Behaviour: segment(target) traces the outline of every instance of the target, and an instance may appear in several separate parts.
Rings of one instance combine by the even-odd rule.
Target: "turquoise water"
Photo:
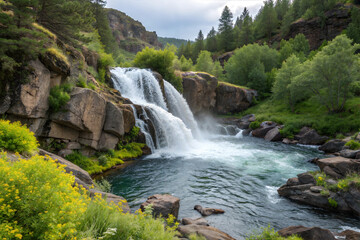
[[[197,204],[207,207],[224,208],[225,214],[206,217],[210,224],[228,233],[237,239],[242,239],[255,230],[270,225],[276,230],[293,225],[318,226],[336,231],[341,231],[348,228],[359,228],[358,220],[347,216],[342,216],[309,206],[298,204],[278,196],[277,189],[286,182],[288,178],[294,177],[300,173],[319,169],[307,160],[323,155],[314,148],[298,146],[290,146],[279,143],[270,143],[263,140],[250,137],[213,136],[209,140],[195,141],[191,144],[191,148],[186,150],[162,149],[143,159],[136,161],[133,165],[107,176],[113,187],[112,192],[126,198],[133,210],[138,209],[141,203],[145,201],[147,197],[156,194],[169,193],[180,198],[180,209],[179,218],[188,217],[196,218],[201,216],[192,208]]]

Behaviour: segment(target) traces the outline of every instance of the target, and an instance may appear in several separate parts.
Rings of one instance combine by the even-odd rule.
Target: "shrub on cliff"
[[[37,149],[38,145],[37,141],[33,133],[19,122],[11,123],[5,120],[0,120],[0,149],[16,152],[24,154],[31,154]]]
[[[146,48],[136,54],[134,61],[134,66],[141,68],[148,68],[159,73],[168,81],[180,92],[182,92],[182,82],[181,78],[176,76],[172,67],[175,58],[175,54],[172,48],[168,47],[163,50],[158,50],[151,48],[146,47]]]
[[[64,84],[62,85],[53,87],[50,91],[49,102],[50,111],[55,112],[56,112],[60,111],[61,107],[65,105],[70,99],[70,95],[69,94],[72,90],[73,86],[70,84]]]

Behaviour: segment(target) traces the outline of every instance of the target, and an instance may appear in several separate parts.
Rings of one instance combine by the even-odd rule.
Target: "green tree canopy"
[[[233,15],[228,6],[225,6],[220,19],[219,20],[219,25],[218,29],[219,35],[219,41],[220,39],[219,45],[220,49],[222,49],[226,51],[229,51],[233,49]]]

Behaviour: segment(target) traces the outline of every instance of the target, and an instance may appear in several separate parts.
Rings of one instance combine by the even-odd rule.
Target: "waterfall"
[[[147,145],[152,149],[167,148],[179,151],[189,148],[193,140],[193,136],[192,131],[197,131],[197,124],[185,100],[170,84],[165,81],[165,92],[169,97],[168,101],[169,109],[168,108],[159,83],[150,71],[142,69],[128,68],[116,68],[111,71],[114,87],[121,92],[122,96],[130,99],[135,104],[142,106],[142,113],[138,113],[133,105],[134,114],[136,121],[136,125],[144,133]],[[155,136],[152,137],[148,124],[148,120],[152,123],[155,130]]]

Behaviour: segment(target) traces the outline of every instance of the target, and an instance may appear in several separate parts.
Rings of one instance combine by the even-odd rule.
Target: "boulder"
[[[194,224],[189,224],[191,225],[180,226],[179,225],[178,230],[182,235],[186,237],[192,234],[196,234],[200,235],[204,237],[208,240],[236,240],[229,235],[223,232],[216,228],[209,226],[200,225]]]
[[[321,146],[320,145],[319,150],[324,151],[326,153],[331,153],[340,152],[343,148],[345,144],[346,143],[341,140],[335,139],[336,140],[331,140],[327,142]]]
[[[360,153],[360,150],[355,150],[345,149],[341,151],[340,152],[340,156],[344,157],[345,158],[350,158],[355,159],[358,153]]]
[[[64,158],[69,155],[73,153],[73,150],[65,149],[63,149],[59,151],[58,154],[60,156]]]
[[[308,228],[303,226],[292,226],[280,230],[279,232],[278,230],[279,235],[283,237],[288,237],[293,235],[297,235],[301,237],[304,240],[335,240],[335,238],[331,231],[317,227]]]
[[[298,177],[299,183],[302,184],[311,184],[316,185],[316,181],[312,174],[308,172],[306,173],[302,173],[297,175]]]
[[[71,142],[67,143],[66,149],[73,150],[77,150],[81,149],[81,145],[77,142]]]
[[[252,131],[252,136],[259,138],[264,138],[268,132],[278,126],[277,125],[275,122],[267,121],[261,123],[260,127]]]
[[[349,184],[349,190],[347,191],[342,192],[343,199],[355,215],[360,216],[360,191],[357,185],[353,182]]]
[[[183,88],[183,95],[189,105],[190,108],[195,115],[203,112],[207,112],[215,108],[216,102],[216,89],[218,84],[218,80],[214,77],[208,74],[197,73],[193,72],[186,72],[182,74]]]
[[[209,226],[208,221],[206,219],[202,218],[193,219],[189,218],[183,218],[181,222],[184,225],[188,225],[192,224],[199,225]]]
[[[303,127],[297,135],[295,135],[295,139],[299,141],[300,144],[309,145],[320,145],[325,143],[328,138],[329,137],[324,136],[320,136],[315,130],[307,127]]]
[[[159,195],[161,194],[157,194],[152,196],[148,197],[147,201],[141,204],[140,208],[143,212],[144,211],[146,206],[150,204],[152,204],[153,211],[153,215],[156,217],[160,217],[160,216],[166,219],[171,213],[177,220],[180,204],[180,199],[171,195],[167,194]]]
[[[84,57],[87,64],[95,69],[99,68],[98,67],[98,62],[100,58],[99,54],[96,52],[90,50],[84,46],[82,46],[82,53]]]
[[[345,236],[345,240],[359,240],[360,238],[360,233],[352,230],[346,230],[336,235],[340,236],[338,237],[342,237],[344,238]]]
[[[257,96],[257,92],[255,90],[245,89],[237,86],[224,83],[219,83],[216,89],[216,101],[215,112],[218,114],[227,114],[231,113],[231,114],[240,112],[245,110],[250,107],[254,97]]]
[[[53,114],[50,118],[56,123],[67,126],[74,129],[80,130],[79,143],[89,146],[95,149],[98,149],[98,143],[100,139],[105,119],[106,106],[106,102],[99,94],[92,90],[84,88],[74,88],[71,94],[71,98],[69,102],[63,107],[63,111],[58,112]]]
[[[332,158],[320,159],[316,161],[316,163],[323,172],[325,167],[330,167],[332,171],[341,176],[344,177],[348,174],[353,173],[360,173],[360,162],[356,160],[349,159],[341,157],[334,157]],[[335,177],[337,176],[332,176]]]
[[[209,208],[203,208],[203,207],[199,205],[195,205],[194,208],[196,210],[203,216],[208,216],[214,214],[221,214],[225,213],[225,211],[221,209]]]
[[[31,74],[29,76],[29,82],[25,84],[20,85],[19,91],[13,104],[7,112],[7,114],[12,114],[18,116],[29,118],[44,118],[47,116],[46,113],[49,107],[48,100],[50,92],[50,72],[37,58],[37,60],[29,62],[29,65],[32,70]]]
[[[274,128],[267,132],[267,133],[264,138],[267,141],[275,142],[276,141],[280,141],[282,140],[282,136],[279,130],[280,128],[278,127],[276,127]]]
[[[123,111],[110,102],[107,102],[106,107],[106,114],[104,126],[104,131],[112,134],[120,138],[124,135],[124,122]]]
[[[164,81],[164,80],[161,74],[157,72],[153,71],[152,72],[152,73],[155,78],[158,82],[160,86],[163,96],[165,96],[166,96],[165,90]],[[165,101],[166,99],[166,97],[165,97]]]
[[[119,141],[119,138],[111,134],[103,132],[100,137],[98,149],[101,151],[106,151],[111,149],[115,149],[115,148]]]

